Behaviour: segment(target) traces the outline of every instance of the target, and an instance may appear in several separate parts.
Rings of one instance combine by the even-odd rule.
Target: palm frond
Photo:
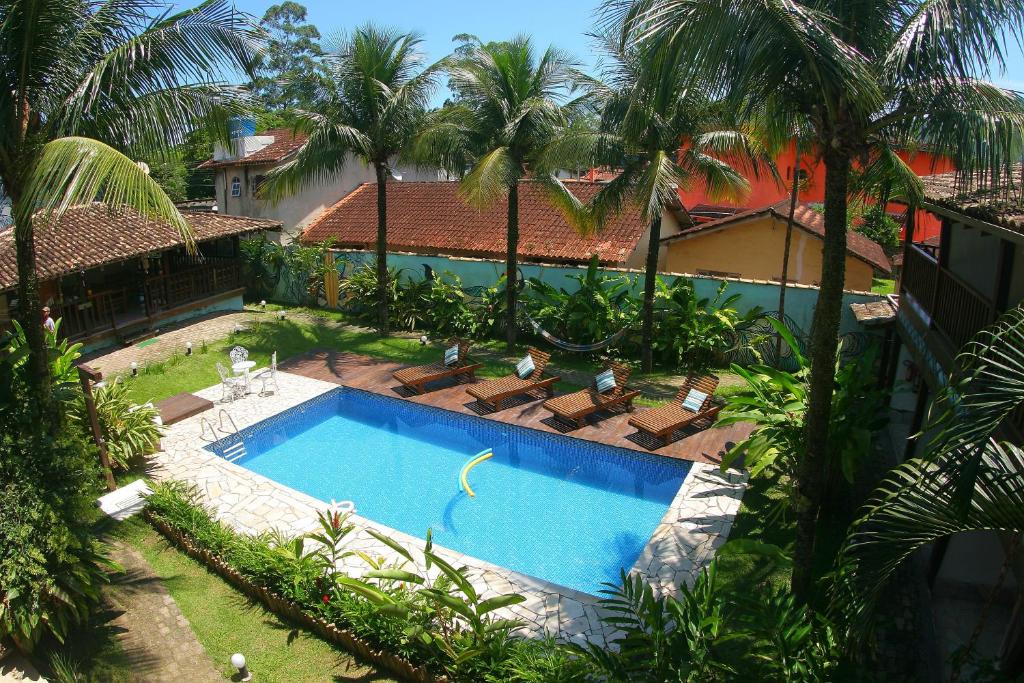
[[[472,206],[483,208],[505,195],[513,183],[517,182],[522,175],[522,169],[514,162],[507,147],[497,147],[483,156],[461,182],[460,193]]]
[[[313,128],[308,138],[291,159],[270,171],[260,189],[260,197],[273,202],[278,202],[313,184],[329,181],[344,169],[352,156],[358,157],[368,164],[372,159],[372,142],[363,132],[351,126],[326,121]]]
[[[109,146],[91,139],[70,137],[55,140],[46,144],[29,174],[24,200],[18,204],[21,215],[16,217],[16,224],[31,225],[34,221],[44,223],[57,222],[70,207],[88,203],[100,199],[113,210],[124,207],[137,211],[142,217],[168,223],[176,229],[190,248],[194,247],[191,228],[162,188],[134,161]]]

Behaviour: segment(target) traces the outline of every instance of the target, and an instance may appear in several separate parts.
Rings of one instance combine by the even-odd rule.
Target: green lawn
[[[261,606],[252,602],[221,579],[187,556],[172,547],[155,531],[138,517],[118,525],[113,533],[139,550],[162,580],[217,668],[227,677],[237,673],[230,665],[229,658],[234,652],[243,652],[257,680],[298,682],[349,681],[389,681],[394,680],[358,662],[348,655],[305,631],[298,630]]]
[[[895,292],[895,279],[873,278],[871,292],[877,294],[891,294]]]

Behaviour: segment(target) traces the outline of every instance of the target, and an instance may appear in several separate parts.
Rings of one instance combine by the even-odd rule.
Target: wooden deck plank
[[[529,400],[496,412],[480,414],[476,400],[466,393],[466,384],[438,382],[439,388],[422,395],[406,396],[401,385],[392,378],[392,373],[404,365],[389,361],[338,351],[312,351],[279,364],[281,370],[312,378],[460,412],[549,432],[566,433],[566,426],[542,406],[542,400]],[[695,426],[681,432],[672,444],[652,451],[647,446],[655,446],[634,428],[628,425],[629,413],[603,411],[589,417],[588,425],[570,432],[572,437],[674,458],[700,462],[718,463],[730,447],[750,434],[753,425],[740,424],[721,427]],[[638,408],[635,414],[639,414],[644,408]]]
[[[187,392],[182,392],[156,403],[155,406],[159,411],[164,425],[170,425],[210,409],[215,404],[211,401]]]

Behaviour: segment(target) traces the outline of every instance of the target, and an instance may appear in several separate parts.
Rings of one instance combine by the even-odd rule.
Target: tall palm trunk
[[[377,263],[377,278],[379,294],[378,308],[379,333],[386,337],[389,333],[389,276],[387,265],[387,205],[386,190],[388,171],[384,163],[376,162],[375,166],[377,186],[377,214],[378,218],[376,251]]]
[[[811,363],[807,411],[805,421],[805,452],[799,463],[797,475],[797,524],[792,581],[792,589],[798,600],[806,602],[810,595],[818,515],[825,491],[829,453],[828,438],[835,372],[835,366],[845,273],[847,197],[850,163],[849,151],[826,145],[824,156],[826,174],[824,204],[825,231],[820,289],[812,325],[809,354]]]
[[[510,186],[508,197],[507,222],[506,282],[506,345],[509,352],[513,351],[515,345],[517,329],[516,316],[518,275],[517,274],[517,253],[519,237],[518,216],[519,212],[518,189],[518,180]]]
[[[657,211],[651,222],[645,270],[645,280],[642,317],[642,347],[641,352],[642,366],[643,372],[651,372],[653,368],[653,328],[654,302],[660,243],[660,234],[662,218],[661,212]]]
[[[37,424],[44,433],[55,434],[59,428],[62,412],[54,409],[46,338],[41,319],[41,305],[36,274],[36,253],[32,221],[20,221],[16,220],[15,229],[16,256],[18,275],[18,294],[19,304],[17,315],[24,332],[29,353],[27,361],[27,372],[25,376],[30,394],[30,402],[36,408]],[[18,201],[12,198],[12,211],[15,216],[19,215]]]
[[[799,187],[800,155],[799,138],[795,143],[795,163],[789,210],[786,229],[780,287],[780,291],[778,311],[780,322],[785,323],[785,303],[792,235],[795,210],[798,199]],[[782,336],[778,335],[776,341],[776,364],[781,367]]]

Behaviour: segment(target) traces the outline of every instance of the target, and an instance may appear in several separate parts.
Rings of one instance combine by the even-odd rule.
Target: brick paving
[[[200,683],[226,680],[215,669],[212,661],[196,638],[189,623],[150,566],[138,551],[120,542],[113,542],[111,546],[111,558],[123,567],[123,571],[115,576],[110,587],[104,594],[109,607],[121,613],[109,623],[120,632],[119,639],[125,657],[140,680],[155,683],[176,683],[181,682]]]

